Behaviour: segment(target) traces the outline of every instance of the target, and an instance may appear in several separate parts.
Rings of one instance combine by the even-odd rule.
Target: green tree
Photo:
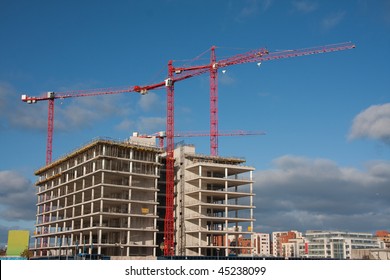
[[[33,253],[27,248],[19,255],[22,257],[29,259],[33,256]]]

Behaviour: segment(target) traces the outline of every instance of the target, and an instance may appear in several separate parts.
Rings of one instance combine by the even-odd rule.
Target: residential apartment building
[[[306,231],[305,237],[308,243],[308,252],[307,257],[312,258],[320,258],[343,259],[351,259],[352,252],[353,250],[370,249],[384,249],[384,243],[369,233],[346,232],[336,231]]]
[[[384,242],[386,248],[389,249],[390,249],[390,232],[385,230],[380,230],[376,232],[375,236],[377,237]]]
[[[275,257],[286,257],[290,255],[291,250],[287,250],[287,249],[286,245],[284,248],[283,244],[289,242],[289,240],[296,239],[302,239],[302,233],[297,231],[292,231],[272,232],[272,255]],[[293,250],[296,251],[296,249]]]
[[[282,242],[281,247],[282,245],[282,251],[281,256],[288,259],[289,258],[298,258],[302,257],[307,256],[308,248],[305,238],[301,237],[302,238],[291,238],[286,242]]]
[[[252,238],[253,254],[257,256],[270,256],[271,254],[271,249],[270,234],[264,233],[254,233],[253,235],[252,233]]]
[[[159,170],[161,166],[160,159],[161,150],[150,142],[134,142],[130,140],[123,142],[101,139],[98,139],[36,171],[38,177],[37,186],[37,207],[34,256],[65,255],[75,255],[79,253],[100,254],[111,256],[135,256],[152,257],[156,255],[157,213],[157,201]]]

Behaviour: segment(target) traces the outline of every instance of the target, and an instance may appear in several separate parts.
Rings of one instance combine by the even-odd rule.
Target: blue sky
[[[327,229],[374,232],[380,229],[390,230],[390,66],[390,0],[311,1],[307,0],[178,1],[43,1],[0,0],[0,153],[0,244],[6,243],[8,229],[33,229],[35,213],[34,171],[45,164],[47,118],[47,101],[29,105],[20,101],[21,94],[39,96],[48,91],[63,91],[153,84],[166,78],[168,60],[173,59],[176,66],[184,65],[214,45],[219,59],[262,47],[272,51],[304,48],[351,41],[356,44],[356,49],[347,51],[266,62],[259,67],[255,63],[228,67],[225,74],[219,73],[219,130],[259,130],[267,132],[266,136],[224,137],[219,139],[219,155],[245,157],[249,165],[256,167],[256,231]],[[166,93],[162,88],[142,97],[136,93],[62,100],[56,100],[53,157],[57,158],[100,135],[124,140],[134,131],[151,133],[165,129]],[[175,130],[180,131],[203,131],[209,129],[209,78],[205,75],[177,83],[175,87]],[[184,139],[187,143],[196,143],[198,153],[209,154],[209,141],[208,137]],[[208,51],[196,62],[201,63],[210,60]]]

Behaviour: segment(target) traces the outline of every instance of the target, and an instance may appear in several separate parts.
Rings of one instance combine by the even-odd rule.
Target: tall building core
[[[175,202],[177,206],[175,210],[176,220],[175,224],[177,245],[176,255],[199,256],[222,256],[237,255],[246,250],[252,250],[251,244],[239,242],[239,237],[245,235],[251,240],[254,218],[253,213],[254,209],[253,200],[253,179],[252,174],[255,168],[244,165],[245,159],[200,155],[195,153],[195,147],[186,145],[175,149],[176,193]]]
[[[100,254],[111,256],[141,256],[148,257],[156,255],[157,211],[157,185],[160,167],[159,156],[161,150],[147,143],[119,142],[107,140],[97,140],[38,170],[36,174],[39,178],[36,184],[38,198],[37,207],[34,256],[65,255],[75,255],[79,253]]]

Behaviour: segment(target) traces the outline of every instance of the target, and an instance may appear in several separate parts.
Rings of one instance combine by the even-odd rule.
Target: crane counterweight
[[[55,99],[55,92],[47,92],[47,98],[50,99]]]

